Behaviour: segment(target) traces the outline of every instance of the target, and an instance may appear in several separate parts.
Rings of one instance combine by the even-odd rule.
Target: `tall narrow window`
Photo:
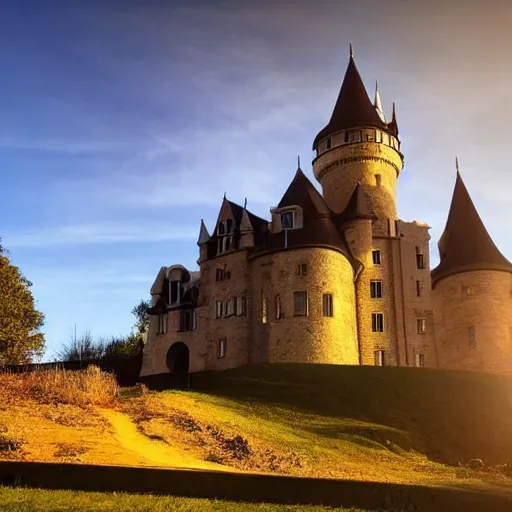
[[[476,340],[475,327],[473,326],[469,326],[468,329],[469,347],[473,349],[476,348]]]
[[[282,229],[293,229],[294,225],[294,214],[291,210],[287,212],[282,212],[280,216]]]
[[[263,324],[267,324],[268,322],[268,309],[267,298],[263,295],[262,294],[261,307],[261,320]]]
[[[235,314],[238,316],[245,316],[246,312],[246,298],[244,297],[237,297],[236,300]]]
[[[419,297],[421,296],[421,282],[418,280],[416,280],[416,296]]]
[[[381,265],[381,251],[378,249],[374,250],[372,250],[372,259],[373,265]]]
[[[182,310],[180,313],[180,331],[188,331],[196,329],[196,309],[191,310]]]
[[[302,264],[297,265],[297,269],[296,274],[299,276],[303,276],[307,275],[308,270],[308,266],[306,263],[302,263]]]
[[[217,301],[216,302],[216,318],[218,318],[222,317],[223,311],[223,306],[224,302],[220,300],[219,300]]]
[[[383,350],[378,350],[374,352],[374,364],[377,366],[385,366],[385,351]]]
[[[224,358],[226,355],[226,346],[227,342],[225,338],[218,340],[218,352],[217,354],[218,358]]]
[[[170,281],[170,304],[175,304],[179,303],[180,295],[180,282],[178,281]]]
[[[328,137],[326,143],[326,148],[327,150],[331,149],[332,145],[332,142],[331,137]]]
[[[306,291],[299,291],[294,293],[294,316],[308,316],[308,300]]]
[[[383,314],[381,313],[372,313],[372,331],[375,332],[384,332]]]
[[[232,219],[228,219],[225,221],[226,229],[226,233],[231,233],[233,229],[233,221]]]
[[[422,334],[424,334],[426,331],[426,319],[422,318],[418,318],[417,321],[417,333]]]
[[[376,142],[381,143],[382,141],[382,132],[378,130],[376,132]]]
[[[420,247],[416,247],[416,260],[417,268],[420,269],[424,269],[424,256],[420,249]]]
[[[323,316],[330,317],[334,316],[333,315],[333,298],[332,294],[323,294],[322,302],[323,308]]]
[[[168,315],[169,314],[165,313],[163,314],[159,314],[158,319],[158,327],[157,334],[164,334],[167,332],[168,328]]]
[[[221,235],[225,234],[225,226],[223,221],[218,222],[217,233],[219,235]]]
[[[274,306],[275,310],[275,319],[281,319],[282,314],[281,303],[281,298],[279,294],[278,293],[275,297],[274,302],[275,302]]]
[[[425,354],[417,353],[415,355],[415,366],[418,367],[423,367],[425,366],[425,362],[424,355]]]
[[[382,281],[381,281],[374,280],[370,281],[370,286],[371,298],[382,298],[383,296],[383,290]]]
[[[235,299],[231,299],[225,302],[225,316],[230,316],[234,315]]]

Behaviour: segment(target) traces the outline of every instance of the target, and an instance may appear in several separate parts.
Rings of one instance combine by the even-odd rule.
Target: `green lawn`
[[[365,512],[360,509],[331,508],[314,506],[293,506],[266,504],[252,504],[157,496],[128,494],[76,492],[72,491],[54,491],[31,489],[15,489],[0,487],[0,511],[11,512],[76,512],[81,511],[146,512],[256,512],[324,512],[332,511]]]

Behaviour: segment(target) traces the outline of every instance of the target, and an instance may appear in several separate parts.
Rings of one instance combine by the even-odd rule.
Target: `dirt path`
[[[217,464],[201,460],[189,454],[184,450],[180,448],[171,446],[163,441],[150,439],[139,431],[136,425],[129,416],[121,412],[108,409],[98,409],[98,412],[109,421],[114,429],[114,437],[124,449],[128,450],[147,460],[149,465],[163,467],[207,469],[226,471],[228,469]],[[232,467],[228,470],[232,471]]]

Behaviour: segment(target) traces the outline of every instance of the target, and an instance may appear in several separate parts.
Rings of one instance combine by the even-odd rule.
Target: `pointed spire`
[[[350,42],[350,56],[349,54],[350,59],[354,59],[354,54],[352,42]]]
[[[368,95],[354,60],[352,46],[351,49],[351,55],[340,91],[329,123],[316,137],[313,146],[315,148],[320,140],[335,132],[349,128],[367,126],[372,126],[384,130],[388,130],[388,125],[381,119]]]
[[[512,265],[501,253],[494,243],[487,231],[473,203],[459,172],[458,159],[456,159],[457,176],[450,208],[446,225],[438,244],[441,262],[432,272],[432,282],[433,286],[440,280],[451,275],[474,270],[493,270],[504,271],[512,273]]]
[[[206,243],[210,240],[210,236],[207,229],[203,219],[201,219],[200,231],[197,243],[198,245],[202,245]]]
[[[225,200],[227,199],[226,195],[226,191],[225,190],[223,197],[224,201]]]
[[[392,113],[392,118],[391,122],[387,125],[390,132],[390,133],[396,137],[398,137],[398,126],[396,118],[396,111],[395,102],[393,102]]]
[[[240,230],[242,233],[245,232],[249,232],[254,230],[248,211],[244,208],[240,225]]]
[[[380,96],[378,88],[378,83],[376,80],[375,91],[374,106],[380,118],[383,122],[386,122],[385,116],[383,110]]]
[[[247,207],[247,197],[245,197],[244,200],[244,211]]]

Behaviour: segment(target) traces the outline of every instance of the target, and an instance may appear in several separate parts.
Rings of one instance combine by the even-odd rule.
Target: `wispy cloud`
[[[80,245],[124,243],[126,242],[135,243],[162,242],[177,240],[191,241],[198,236],[198,228],[189,226],[175,226],[159,223],[143,225],[129,224],[112,224],[84,224],[52,227],[39,230],[17,233],[5,234],[3,238],[7,247],[16,248],[29,248]]]

